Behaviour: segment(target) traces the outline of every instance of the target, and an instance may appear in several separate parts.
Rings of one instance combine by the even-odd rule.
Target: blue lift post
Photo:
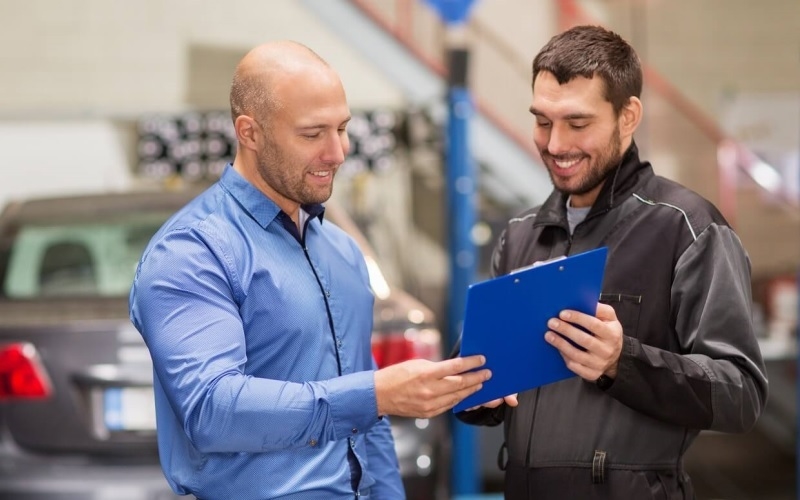
[[[465,308],[467,287],[474,281],[476,272],[476,249],[471,235],[476,217],[475,197],[476,189],[475,169],[469,146],[469,122],[474,110],[467,84],[467,72],[468,52],[466,48],[453,46],[454,34],[466,21],[474,0],[426,0],[440,15],[447,27],[448,90],[447,101],[448,106],[447,139],[445,155],[447,210],[446,219],[449,230],[449,259],[450,281],[447,310],[447,322],[449,347],[454,346],[460,334]],[[480,471],[478,467],[475,429],[451,417],[453,447],[451,478],[452,492],[455,497],[480,493]]]
[[[462,329],[467,289],[474,279],[476,266],[476,250],[471,238],[471,232],[475,222],[474,194],[475,190],[474,171],[468,149],[468,122],[473,110],[469,93],[465,88],[454,87],[449,90],[448,101],[448,142],[446,152],[450,267],[450,289],[448,305],[448,335],[451,346],[455,344]],[[477,493],[480,486],[479,471],[476,466],[476,448],[475,429],[452,417],[451,425],[453,444],[452,479],[453,493],[457,495]]]

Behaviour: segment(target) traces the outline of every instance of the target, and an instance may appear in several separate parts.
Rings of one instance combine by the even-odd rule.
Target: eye
[[[302,138],[303,137],[310,140],[318,138],[320,136],[320,132],[316,132],[314,133],[310,133],[302,134]]]
[[[548,121],[538,121],[537,119],[536,124],[536,126],[542,128],[546,128],[550,126],[552,124]]]
[[[585,129],[588,125],[589,124],[585,124],[581,123],[583,124],[572,124],[570,125],[572,129],[576,130],[580,130]]]

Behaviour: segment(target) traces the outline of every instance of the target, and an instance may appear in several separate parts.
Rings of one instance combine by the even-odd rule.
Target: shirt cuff
[[[343,439],[365,433],[374,425],[381,420],[377,413],[377,403],[375,394],[374,377],[374,371],[364,371],[337,377],[329,381],[329,400],[335,435],[335,440]]]

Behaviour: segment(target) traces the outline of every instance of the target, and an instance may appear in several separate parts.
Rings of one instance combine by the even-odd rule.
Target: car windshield
[[[4,280],[2,284],[2,296],[13,299],[30,299],[56,297],[93,296],[102,297],[126,297],[132,283],[139,258],[150,239],[170,214],[152,214],[140,213],[116,219],[104,218],[100,221],[52,223],[30,223],[20,226],[11,244]]]

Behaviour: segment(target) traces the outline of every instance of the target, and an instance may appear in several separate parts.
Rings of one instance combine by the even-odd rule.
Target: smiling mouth
[[[567,169],[575,165],[580,162],[581,158],[563,159],[559,159],[553,158],[553,161],[556,166],[561,169]]]
[[[310,172],[311,175],[320,178],[326,178],[331,176],[332,175],[332,171],[326,170],[327,171],[322,171]]]

